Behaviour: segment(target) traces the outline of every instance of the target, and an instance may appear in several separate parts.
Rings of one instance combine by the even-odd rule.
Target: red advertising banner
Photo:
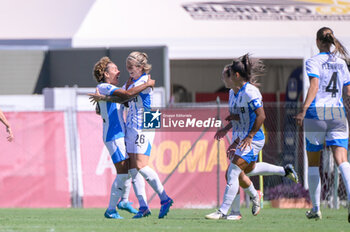
[[[92,112],[78,112],[78,124],[81,158],[82,173],[83,193],[83,203],[84,207],[104,207],[108,206],[111,185],[115,178],[116,173],[115,168],[107,150],[103,144],[102,135],[102,122],[101,117]]]
[[[61,112],[19,112],[15,113],[4,113],[11,125],[15,138],[13,142],[6,141],[6,131],[1,123],[0,128],[0,207],[71,207],[68,179],[64,122],[64,114]]]
[[[166,191],[174,200],[174,207],[180,208],[187,207],[209,207],[216,206],[217,202],[217,187],[218,179],[217,172],[218,142],[213,138],[216,131],[212,129],[207,132],[199,139],[205,128],[187,131],[185,130],[178,130],[174,131],[168,130],[164,131],[156,129],[156,133],[150,158],[149,166],[157,172],[162,182],[168,179],[164,186]],[[78,128],[80,136],[80,147],[82,163],[82,173],[84,197],[83,196],[84,207],[107,207],[109,199],[111,185],[115,177],[115,169],[110,158],[107,150],[104,146],[102,140],[102,121],[100,117],[93,112],[80,112],[78,115]],[[224,176],[228,163],[226,156],[226,150],[228,143],[226,139],[222,139],[219,144],[220,157],[219,188],[220,201],[226,184]],[[150,207],[160,207],[158,195],[150,203]],[[146,192],[149,199],[155,193],[146,182]],[[130,200],[138,204],[132,189],[130,195]],[[180,163],[181,159],[188,153],[187,157]],[[190,151],[190,149],[194,144],[194,148]]]
[[[152,149],[152,153],[150,161],[150,166],[156,170],[162,181],[174,171],[164,186],[169,195],[175,199],[175,207],[211,207],[217,204],[218,179],[220,184],[219,189],[220,193],[219,195],[221,200],[222,194],[226,184],[224,176],[228,163],[226,156],[226,149],[225,140],[221,140],[219,144],[220,148],[220,173],[218,178],[217,173],[218,142],[212,138],[215,133],[211,132],[207,132],[199,140],[200,132],[189,132],[185,133],[179,132],[161,132],[156,135],[155,142]],[[175,168],[186,153],[188,153],[186,158],[180,164],[175,170]],[[192,145],[194,150],[189,151]],[[193,144],[199,139],[196,144]]]
[[[64,112],[18,112],[5,114],[11,124],[16,139],[11,143],[6,140],[6,132],[4,126],[0,133],[0,207],[72,207],[69,186],[68,163],[68,151],[66,141]],[[164,185],[166,192],[175,200],[174,207],[178,208],[189,207],[211,207],[217,204],[218,189],[221,200],[225,186],[225,173],[228,163],[226,156],[227,140],[223,139],[220,143],[213,139],[216,129],[211,129],[204,133],[205,128],[199,128],[193,130],[179,129],[172,131],[169,124],[163,124],[169,127],[165,130],[157,130],[149,162],[149,166],[157,172]],[[107,207],[109,199],[111,185],[115,177],[116,173],[108,152],[102,141],[102,119],[93,112],[79,112],[77,116],[81,163],[81,179],[75,181],[82,183],[83,207]],[[149,185],[146,183],[146,191],[151,208],[160,208],[159,199]],[[131,190],[130,199],[138,207],[133,190]],[[218,177],[218,147],[219,149],[219,160],[220,168]],[[190,122],[194,125],[202,125],[195,122]],[[175,117],[171,123],[176,122]]]

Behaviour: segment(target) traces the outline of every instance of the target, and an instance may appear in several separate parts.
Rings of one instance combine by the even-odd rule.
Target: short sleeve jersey
[[[263,106],[262,100],[262,96],[258,88],[248,82],[238,91],[236,95],[233,90],[230,90],[229,95],[229,108],[230,114],[239,114],[239,121],[232,121],[233,139],[240,138],[240,140],[244,139],[248,134],[251,130],[256,118],[255,110]],[[256,141],[264,139],[264,134],[261,127],[252,140]]]
[[[319,78],[319,88],[315,98],[306,112],[305,118],[324,120],[329,120],[340,119],[346,117],[342,96],[343,87],[350,84],[350,74],[345,61],[329,53],[319,53],[306,61],[306,71],[308,76],[312,78]]]
[[[143,124],[144,112],[146,111],[150,111],[151,107],[153,92],[154,91],[150,88],[146,88],[145,90],[141,92],[135,97],[129,101],[129,108],[126,121],[126,126],[130,128],[141,129],[143,128]],[[147,82],[148,80],[148,76],[145,72],[144,74],[140,76],[137,80],[134,80],[132,84],[127,88],[129,89],[141,85]]]
[[[104,142],[111,141],[125,136],[125,125],[123,117],[123,108],[120,104],[112,102],[104,101],[99,101],[100,111],[101,116],[103,120],[103,138]],[[100,93],[104,95],[112,95],[114,91],[115,91],[119,88],[115,86],[107,83],[102,83],[97,86]]]

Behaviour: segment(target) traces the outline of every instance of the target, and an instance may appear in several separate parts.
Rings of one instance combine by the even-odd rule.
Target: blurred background
[[[101,139],[102,127],[101,122],[86,94],[94,91],[96,83],[92,76],[93,65],[103,56],[109,56],[118,66],[121,71],[121,86],[128,78],[124,60],[131,51],[142,51],[148,53],[152,69],[151,74],[156,83],[154,107],[161,107],[164,112],[170,108],[194,113],[201,107],[208,109],[208,117],[218,117],[224,119],[227,115],[228,91],[220,80],[223,67],[234,59],[247,53],[262,60],[266,66],[266,73],[259,81],[267,115],[265,126],[267,140],[263,152],[263,161],[281,165],[293,163],[302,181],[298,187],[301,193],[308,188],[302,129],[297,127],[293,118],[308,86],[303,67],[306,59],[318,53],[315,42],[317,30],[324,26],[332,28],[336,36],[346,47],[350,48],[350,0],[283,0],[226,1],[174,0],[170,1],[152,0],[145,1],[139,0],[120,1],[106,0],[32,0],[0,0],[0,108],[5,114],[13,128],[15,139],[11,144],[5,140],[6,130],[0,130],[0,207],[105,207],[108,202],[109,192],[115,173]],[[174,197],[176,207],[213,207],[219,203],[225,186],[224,174],[228,163],[225,150],[229,144],[229,138],[217,144],[213,139],[214,131],[206,132],[187,132],[178,137],[173,133],[158,133],[152,151],[151,165],[159,173],[162,180],[169,179],[165,186]],[[323,198],[324,204],[337,208],[346,197],[345,190],[332,161],[325,160],[322,170],[324,187]],[[264,177],[264,182],[253,176],[256,188],[268,190],[280,185],[293,185],[282,177]],[[286,190],[285,197],[296,197]],[[273,198],[266,191],[266,200]],[[148,197],[154,193],[148,188]],[[133,193],[129,197],[135,201]]]

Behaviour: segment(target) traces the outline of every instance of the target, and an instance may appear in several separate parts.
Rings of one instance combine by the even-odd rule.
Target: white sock
[[[168,199],[168,197],[165,192],[164,189],[164,188],[159,178],[157,173],[151,168],[148,166],[146,166],[139,170],[139,171],[141,174],[150,185],[153,189],[158,195],[159,196],[161,201],[164,201]]]
[[[285,176],[285,171],[283,167],[274,165],[267,163],[263,162],[259,162],[257,163],[256,163],[255,167],[251,172],[246,174],[248,176],[265,175],[263,176],[274,175]]]
[[[121,197],[121,201],[126,203],[130,200],[128,200],[130,192],[131,187],[131,183],[132,179],[131,175],[128,175],[128,177],[125,182],[124,185],[125,187]]]
[[[247,188],[244,188],[244,192],[250,196],[252,198],[258,195],[258,194],[252,182],[251,181],[251,185]]]
[[[227,184],[225,190],[223,201],[223,202],[219,210],[224,214],[226,215],[233,202],[234,199],[237,194],[239,187],[239,182],[238,177],[242,170],[236,165],[232,163],[231,162],[227,173]]]
[[[309,192],[313,207],[313,211],[318,211],[320,208],[320,203],[321,185],[321,181],[319,171],[319,167],[318,167],[310,166],[312,167],[308,167],[308,176]]]
[[[139,207],[148,207],[145,189],[145,184],[144,179],[140,173],[138,172],[136,168],[132,168],[134,169],[130,169],[129,172],[132,178],[132,182],[135,194],[137,198],[139,203]]]
[[[240,194],[237,194],[235,197],[231,206],[231,214],[236,215],[240,215]]]
[[[124,183],[128,176],[128,174],[117,174],[117,175],[113,183],[111,188],[110,199],[108,209],[116,209],[117,204],[121,196],[124,189]]]
[[[350,163],[348,162],[344,162],[339,165],[339,169],[342,176],[343,180],[347,193],[348,201],[350,201]]]

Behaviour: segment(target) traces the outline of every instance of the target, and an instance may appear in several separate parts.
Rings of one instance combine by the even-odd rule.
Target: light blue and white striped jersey
[[[229,108],[230,114],[238,114],[240,119],[237,121],[231,121],[232,125],[233,135],[233,140],[239,137],[241,141],[246,137],[251,130],[256,118],[255,110],[263,106],[262,101],[262,96],[258,88],[248,82],[239,90],[239,91],[236,95],[232,89],[231,89],[229,93]],[[261,128],[255,135],[253,139],[254,141],[263,140],[264,138],[264,134]]]
[[[144,111],[150,111],[151,107],[153,92],[152,88],[146,88],[145,90],[141,92],[135,97],[129,101],[129,108],[126,121],[126,126],[130,128],[142,129],[143,125]],[[144,73],[127,88],[129,89],[141,85],[147,82],[148,80],[148,74]]]
[[[103,120],[103,141],[106,142],[114,140],[125,136],[125,125],[123,117],[123,105],[117,103],[104,101],[99,101],[100,113]],[[100,93],[104,95],[112,95],[115,90],[120,89],[113,85],[106,83],[102,83],[97,86]]]
[[[329,120],[338,119],[346,117],[345,110],[343,103],[342,95],[343,87],[350,84],[350,76],[349,71],[346,64],[344,60],[335,56],[330,53],[319,53],[306,61],[306,72],[309,77],[314,77],[319,78],[319,88],[315,98],[308,109],[304,118],[324,120]]]

